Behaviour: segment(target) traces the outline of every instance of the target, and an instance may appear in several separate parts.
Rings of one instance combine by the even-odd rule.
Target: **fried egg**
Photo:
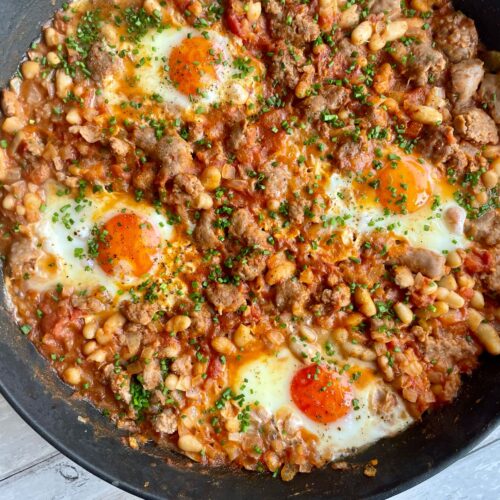
[[[30,286],[41,291],[49,290],[59,285],[72,287],[76,290],[93,290],[100,287],[113,296],[141,283],[147,278],[161,273],[165,250],[173,235],[172,227],[158,210],[144,202],[138,202],[128,194],[103,191],[82,196],[71,196],[67,188],[63,188],[54,183],[49,183],[46,187],[46,206],[42,212],[40,221],[34,224],[33,230],[44,256],[37,263],[37,269],[30,281]]]
[[[190,27],[173,27],[160,30],[151,30],[128,54],[132,62],[124,73],[114,75],[104,85],[105,96],[110,103],[118,104],[130,100],[134,94],[153,97],[155,101],[166,105],[177,112],[189,112],[202,113],[221,103],[244,105],[256,101],[260,71],[258,69],[259,63],[248,56],[242,47],[228,37],[212,30],[199,31]]]
[[[318,437],[318,450],[326,460],[333,460],[351,453],[384,437],[395,435],[413,422],[401,397],[376,374],[376,367],[360,361],[340,361],[336,364],[324,363],[303,364],[285,346],[274,354],[265,353],[245,359],[238,363],[233,374],[232,389],[244,395],[246,403],[262,407],[277,419],[284,415],[292,415],[297,425]]]
[[[378,231],[390,231],[398,236],[406,238],[412,246],[421,247],[439,252],[468,247],[468,241],[463,232],[463,224],[451,225],[447,214],[458,214],[458,219],[465,220],[465,212],[453,198],[453,189],[444,178],[440,176],[432,166],[422,159],[411,155],[390,151],[381,156],[375,175],[346,175],[338,173],[331,174],[327,190],[332,202],[331,214],[338,224],[349,226],[356,234],[366,234]]]

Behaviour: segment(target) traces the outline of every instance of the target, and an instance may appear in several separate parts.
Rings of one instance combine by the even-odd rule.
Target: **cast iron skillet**
[[[175,453],[166,453],[152,446],[139,452],[122,445],[120,433],[87,402],[70,398],[72,391],[62,383],[13,322],[4,291],[0,287],[0,391],[26,422],[60,451],[82,466],[103,479],[134,494],[148,498],[195,498],[240,499],[297,497],[318,498],[384,498],[408,488],[435,474],[459,458],[500,422],[500,363],[492,357],[484,356],[481,367],[465,382],[460,394],[453,404],[424,417],[423,421],[395,438],[382,440],[352,460],[361,466],[345,472],[334,471],[327,467],[309,474],[298,475],[292,482],[284,483],[268,474],[247,473],[233,470],[204,468]],[[1,0],[0,37],[0,86],[4,86],[15,70],[20,59],[32,40],[38,37],[41,24],[50,18],[55,8],[53,0]],[[500,3],[496,0],[460,0],[455,4],[476,20],[481,38],[491,48],[500,49]],[[379,460],[377,477],[369,479],[363,475],[363,464],[374,458]],[[88,417],[88,424],[78,420],[78,416]]]

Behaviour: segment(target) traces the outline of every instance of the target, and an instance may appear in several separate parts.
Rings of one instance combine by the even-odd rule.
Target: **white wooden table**
[[[88,500],[132,500],[138,498],[114,487],[86,471],[58,452],[28,426],[0,395],[0,500]],[[477,447],[466,456],[441,473],[413,488],[392,498],[392,500],[469,500],[475,499],[490,500],[500,500],[500,426]]]

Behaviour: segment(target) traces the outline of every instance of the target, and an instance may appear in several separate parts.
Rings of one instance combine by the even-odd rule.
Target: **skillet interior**
[[[485,357],[479,370],[465,382],[459,397],[450,405],[431,415],[426,415],[422,422],[395,438],[382,440],[355,458],[354,463],[364,464],[372,458],[379,459],[378,475],[370,480],[363,475],[363,466],[347,472],[333,471],[329,468],[298,476],[288,484],[267,475],[203,468],[176,454],[165,454],[151,446],[141,453],[123,446],[115,428],[84,400],[69,400],[72,390],[63,384],[14,324],[2,288],[0,295],[0,390],[21,416],[40,434],[66,455],[95,474],[117,486],[144,497],[159,498],[183,496],[193,498],[203,495],[208,498],[229,499],[236,495],[240,498],[299,496],[310,498],[383,498],[412,486],[447,466],[470,448],[500,421],[500,365],[493,357]],[[32,40],[38,36],[41,24],[50,18],[54,9],[52,0],[2,0],[2,19],[0,23],[0,45],[2,49],[0,85],[5,85]],[[460,0],[455,4],[476,20],[481,38],[491,47],[499,48],[500,6],[496,0]],[[88,417],[92,425],[78,420],[78,416]]]

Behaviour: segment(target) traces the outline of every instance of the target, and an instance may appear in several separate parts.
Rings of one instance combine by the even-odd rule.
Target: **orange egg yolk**
[[[185,38],[180,45],[173,48],[169,60],[169,75],[171,80],[176,86],[179,91],[186,95],[193,95],[206,89],[209,85],[213,84],[217,77],[215,70],[215,54],[211,42],[203,37],[199,37]]]
[[[98,247],[98,254],[97,261],[103,270],[110,275],[132,275],[136,277],[140,277],[149,272],[154,263],[160,243],[160,238],[155,229],[150,223],[137,215],[132,213],[122,213],[113,217],[105,223],[101,229]]]
[[[389,165],[385,167],[379,172],[378,177],[379,182],[377,192],[380,201],[383,206],[393,212],[400,213],[409,213],[417,211],[427,203],[432,194],[432,185],[429,173],[425,166],[419,163],[414,158],[406,157],[393,165]]]
[[[298,371],[293,378],[291,385],[291,393],[292,399],[299,409],[308,417],[312,420],[319,423],[326,424],[333,422],[343,417],[350,411],[352,396],[350,389],[340,378],[336,372],[327,369],[318,365],[310,365]]]

